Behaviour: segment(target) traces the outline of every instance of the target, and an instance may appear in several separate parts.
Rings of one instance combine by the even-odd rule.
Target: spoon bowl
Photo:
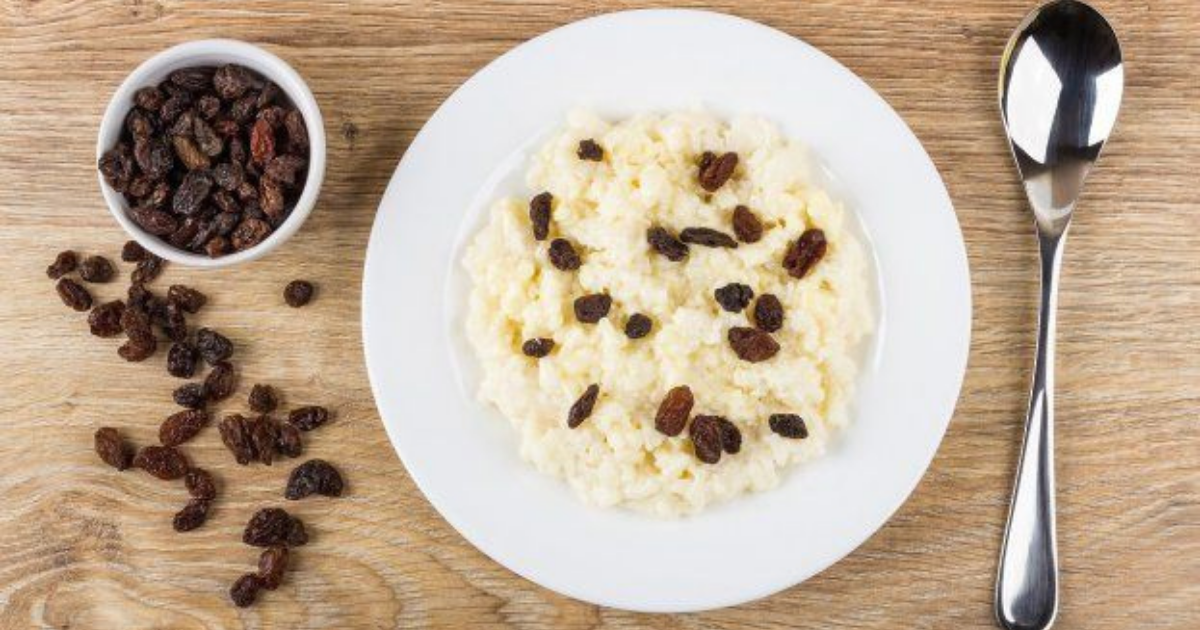
[[[1112,27],[1096,10],[1078,0],[1055,0],[1031,12],[1012,35],[1002,57],[999,91],[1000,109],[1012,152],[1035,217],[1041,262],[1041,288],[1037,346],[1025,431],[998,569],[995,606],[999,624],[1011,630],[1043,630],[1052,626],[1058,612],[1058,567],[1056,541],[1054,482],[1054,364],[1057,288],[1065,237],[1083,184],[1114,128],[1123,90],[1123,64],[1120,46]]]

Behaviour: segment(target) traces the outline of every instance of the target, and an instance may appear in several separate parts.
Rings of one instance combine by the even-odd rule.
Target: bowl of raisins
[[[138,66],[116,90],[101,121],[97,147],[97,167],[102,193],[117,222],[146,249],[167,260],[197,267],[222,267],[257,258],[279,246],[298,230],[314,208],[325,171],[326,145],[323,120],[314,96],[299,74],[279,57],[247,42],[220,39],[188,42],[160,52]]]

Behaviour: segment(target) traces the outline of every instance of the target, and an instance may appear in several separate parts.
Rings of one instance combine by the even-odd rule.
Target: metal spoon
[[[1055,0],[1029,13],[1008,42],[1003,56],[999,92],[1000,107],[1010,145],[1034,213],[1041,257],[1041,290],[1037,350],[1024,438],[998,571],[995,606],[999,624],[1011,630],[1041,630],[1052,626],[1058,609],[1058,574],[1056,545],[1053,449],[1053,395],[1057,285],[1063,248],[1074,207],[1086,177],[1113,128],[1122,98],[1123,80],[1122,54],[1116,35],[1105,19],[1091,7],[1075,0]]]

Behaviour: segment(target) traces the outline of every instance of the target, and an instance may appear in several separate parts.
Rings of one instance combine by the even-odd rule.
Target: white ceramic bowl
[[[123,195],[112,188],[97,171],[102,193],[112,214],[123,228],[146,249],[165,259],[185,265],[208,268],[223,267],[258,258],[276,248],[299,230],[315,205],[324,175],[326,156],[326,141],[322,116],[313,94],[298,73],[288,64],[273,54],[246,42],[224,39],[212,39],[183,43],[158,53],[141,64],[124,80],[112,97],[101,122],[97,143],[96,160],[117,143],[128,112],[133,107],[133,94],[140,88],[162,82],[171,72],[186,67],[235,63],[253,70],[277,85],[304,117],[309,138],[310,150],[307,178],[304,189],[287,219],[269,237],[254,247],[218,258],[213,258],[179,249],[140,228],[128,214],[129,206]]]

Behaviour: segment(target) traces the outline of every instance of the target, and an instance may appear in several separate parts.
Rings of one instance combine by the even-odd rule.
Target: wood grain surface
[[[437,105],[482,65],[521,41],[575,19],[635,5],[618,1],[212,2],[0,1],[0,417],[0,625],[4,628],[508,628],[530,630],[601,628],[991,628],[992,584],[1026,399],[1036,308],[1036,252],[1028,213],[1004,142],[995,104],[996,67],[1006,36],[1033,3],[1024,1],[767,0],[706,5],[766,23],[808,40],[859,74],[892,104],[923,142],[949,186],[967,244],[973,279],[974,317],[970,365],[955,417],[927,476],[891,521],[852,555],[808,582],[760,602],[701,614],[650,617],[570,601],[524,580],[483,556],[445,523],[414,486],[387,442],[369,392],[359,342],[360,269],[376,205],[398,159]],[[103,206],[94,171],[94,145],[101,113],[117,84],[142,59],[174,43],[216,35],[254,41],[283,56],[306,77],[326,117],[330,164],[316,213],[283,250],[250,265],[211,273],[171,267],[157,284],[190,283],[213,296],[197,322],[224,330],[235,340],[243,393],[220,409],[238,409],[250,382],[270,382],[283,392],[286,406],[318,402],[337,410],[334,422],[308,436],[307,453],[339,463],[348,478],[348,497],[289,504],[309,525],[314,541],[300,550],[284,585],[245,611],[230,606],[226,588],[258,555],[239,541],[241,527],[256,507],[278,503],[287,467],[237,467],[209,428],[185,450],[220,478],[220,498],[206,527],[183,536],[169,522],[186,498],[181,486],[104,468],[92,452],[92,432],[101,425],[122,426],[137,443],[151,443],[176,383],[159,364],[126,364],[115,356],[116,342],[88,336],[84,317],[63,307],[43,271],[58,250],[69,248],[116,258],[124,235]],[[1200,629],[1200,4],[1193,0],[1097,0],[1121,36],[1128,62],[1125,101],[1115,138],[1088,184],[1066,256],[1060,310],[1058,465],[1063,607],[1058,628],[1097,629]],[[303,311],[283,307],[280,288],[295,276],[319,284],[317,301]],[[123,291],[116,283],[96,289],[107,300]]]

